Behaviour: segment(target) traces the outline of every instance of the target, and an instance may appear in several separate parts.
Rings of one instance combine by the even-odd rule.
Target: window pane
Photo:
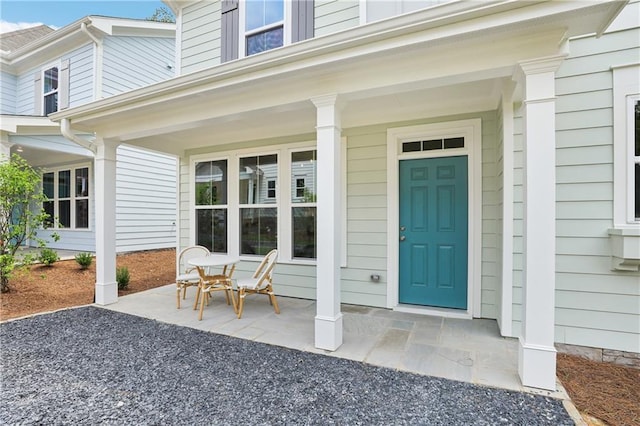
[[[75,215],[76,213],[76,217],[75,226],[77,228],[85,228],[85,229],[89,227],[89,204],[88,199],[84,199],[80,200],[76,200],[75,204],[76,210]]]
[[[43,193],[46,197],[50,199],[54,198],[54,175],[53,171],[48,173],[44,173],[43,176]]]
[[[57,92],[52,94],[45,96],[45,108],[44,112],[46,116],[47,115],[56,112],[58,109],[57,105],[58,101],[58,96]]]
[[[441,149],[442,149],[442,141],[443,140],[439,139],[437,140],[433,140],[423,141],[422,143],[422,147],[424,151],[430,150]]]
[[[635,105],[635,155],[636,157],[640,157],[640,101],[637,101]]]
[[[316,207],[293,207],[292,214],[293,221],[292,225],[293,233],[293,257],[298,258],[304,258],[315,259],[317,255],[316,224]]]
[[[207,247],[211,251],[217,253],[227,253],[227,209],[198,209],[196,212],[196,244]]]
[[[316,191],[317,171],[316,150],[310,150],[312,151],[296,152],[292,153],[291,164],[291,174],[292,202],[297,203],[306,202],[304,203],[316,202]]]
[[[48,216],[45,220],[44,222],[44,226],[45,228],[52,227],[54,224],[54,201],[47,201],[43,202],[43,208],[45,212]]]
[[[421,142],[419,141],[416,141],[412,142],[404,142],[402,145],[402,151],[405,152],[414,152],[421,151],[422,147]]]
[[[219,160],[199,163],[196,164],[196,205],[223,205],[227,204],[227,160]]]
[[[46,70],[44,74],[44,94],[58,89],[58,67],[53,67],[53,68]]]
[[[448,138],[444,139],[444,147],[445,149],[456,148],[464,148],[464,137],[458,137],[454,138]]]
[[[68,170],[58,172],[58,198],[70,198],[71,176],[71,172],[72,171]]]
[[[58,206],[59,214],[58,218],[60,227],[67,228],[71,228],[71,201],[69,200],[58,201]]]
[[[246,54],[251,55],[272,49],[283,46],[283,29],[281,26],[266,31],[248,36],[246,40]]]
[[[284,0],[246,0],[246,12],[245,17],[246,25],[246,30],[249,31],[271,24],[278,22],[283,21],[284,17]]]
[[[640,219],[640,164],[635,164],[635,218],[636,220]]]
[[[277,247],[277,208],[240,208],[241,218],[241,254],[249,254],[264,255],[273,249]]]
[[[76,194],[75,192],[76,197],[87,197],[89,194],[89,185],[88,168],[81,168],[75,170],[76,185],[75,187]]]
[[[270,181],[277,182],[277,155],[274,155],[240,158],[240,179],[239,200],[240,204],[275,204],[277,200],[277,188],[271,188],[273,197],[269,197],[269,188],[268,186]]]

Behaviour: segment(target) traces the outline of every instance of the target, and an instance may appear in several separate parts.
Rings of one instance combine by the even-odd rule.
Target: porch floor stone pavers
[[[209,424],[214,425],[324,425],[329,424],[366,425],[415,424],[424,425],[497,424],[570,425],[574,422],[559,399],[416,374],[311,352],[285,348],[276,345],[299,346],[309,345],[308,330],[292,328],[283,333],[273,329],[260,334],[262,321],[271,326],[282,321],[298,321],[304,317],[292,300],[292,318],[287,317],[289,301],[281,297],[283,312],[276,320],[255,304],[246,307],[254,309],[254,320],[247,321],[247,326],[232,332],[272,341],[275,345],[230,337],[209,331],[219,323],[227,324],[232,318],[215,314],[212,310],[233,310],[225,306],[209,306],[207,321],[197,322],[205,331],[92,306],[64,310],[0,323],[1,358],[0,417],[3,424],[63,424],[86,425],[102,424],[177,425]],[[447,362],[462,366],[459,379],[468,379],[472,368],[467,362],[469,353],[462,350],[432,346],[426,351],[434,366],[450,368]],[[113,307],[159,312],[144,304],[157,303],[161,297],[133,298],[126,295]],[[166,293],[166,319],[194,324],[189,318],[197,315],[189,307],[177,315],[171,291]],[[346,355],[369,353],[353,351],[353,343],[359,339],[373,340],[368,336],[346,335]],[[370,348],[392,354],[395,341],[383,339]],[[395,354],[416,355],[420,348],[415,346],[405,351],[395,349]]]
[[[262,296],[247,296],[242,318],[238,320],[222,295],[215,295],[209,306],[205,306],[203,320],[197,321],[197,312],[192,309],[194,290],[190,288],[180,310],[175,308],[175,285],[169,285],[122,297],[117,303],[104,308],[160,321],[259,342],[368,363],[374,365],[420,374],[555,397],[567,400],[568,396],[560,384],[555,392],[532,389],[522,386],[517,372],[518,344],[517,339],[500,337],[496,321],[485,319],[470,320],[429,316],[377,308],[344,304],[341,309],[343,316],[343,344],[335,352],[323,350],[314,347],[315,301],[277,296],[281,314],[276,316],[267,298]]]

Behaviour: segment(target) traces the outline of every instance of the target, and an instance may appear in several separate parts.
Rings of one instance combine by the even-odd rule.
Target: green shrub
[[[46,266],[50,266],[54,263],[59,260],[58,254],[55,250],[48,248],[42,248],[40,252],[39,261]]]
[[[83,252],[84,253],[80,253],[76,254],[75,258],[76,262],[80,265],[81,269],[86,269],[91,265],[93,258],[91,253]]]
[[[129,283],[130,277],[130,275],[127,267],[116,268],[116,279],[118,286],[118,290],[123,290],[127,288]]]

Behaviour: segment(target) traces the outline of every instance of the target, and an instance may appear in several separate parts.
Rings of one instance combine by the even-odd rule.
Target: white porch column
[[[97,149],[94,162],[95,216],[96,260],[96,274],[95,303],[105,305],[117,302],[118,296],[116,277],[116,212],[115,208],[116,198],[116,151],[118,144],[114,142],[97,138],[95,142]]]
[[[8,134],[5,132],[0,132],[0,161],[8,161],[10,158],[10,149],[11,145],[8,139]]]
[[[322,349],[334,351],[342,344],[343,333],[342,315],[340,309],[341,298],[340,271],[340,233],[341,229],[340,212],[341,197],[340,172],[340,143],[341,139],[340,114],[337,104],[337,95],[328,95],[311,99],[317,109],[317,156],[318,160],[317,215],[317,295],[317,313],[315,319],[315,347]]]
[[[564,57],[553,57],[519,63],[521,83],[524,90],[523,113],[523,143],[524,223],[523,228],[524,244],[522,314],[522,332],[519,341],[519,375],[524,386],[556,390],[556,351],[554,345],[555,301],[555,185],[556,181],[555,164],[555,73]]]

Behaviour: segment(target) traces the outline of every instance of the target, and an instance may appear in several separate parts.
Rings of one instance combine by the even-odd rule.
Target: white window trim
[[[291,44],[292,9],[291,1],[287,0],[284,0],[284,20],[255,29],[248,31],[245,30],[246,24],[246,10],[245,1],[241,0],[238,5],[239,21],[239,29],[238,58],[242,58],[248,56],[246,53],[246,37],[266,30],[272,27],[276,27],[282,25],[283,29],[283,47]]]
[[[53,93],[57,93],[58,97],[56,107],[56,111],[59,111],[60,93],[60,76],[62,65],[62,61],[58,61],[53,63],[45,65],[41,70],[40,97],[42,115],[45,116],[47,115],[46,108],[45,96]],[[45,92],[45,72],[53,68],[57,68],[58,72],[58,86],[55,91]]]
[[[239,187],[239,169],[240,159],[253,156],[272,155],[278,155],[277,202],[272,204],[255,204],[250,207],[262,207],[277,208],[278,213],[278,235],[277,242],[279,254],[278,258],[279,263],[302,265],[316,265],[316,259],[294,259],[292,255],[291,208],[295,204],[291,202],[291,186],[289,181],[291,172],[291,152],[317,149],[315,141],[307,141],[292,144],[251,148],[229,152],[223,152],[194,155],[190,157],[189,165],[190,169],[189,173],[190,181],[189,187],[190,245],[194,245],[196,241],[195,170],[196,163],[210,161],[227,160],[228,179],[227,220],[227,251],[229,255],[237,256],[242,260],[254,261],[258,260],[260,256],[240,255],[240,225],[239,210],[241,206],[238,199]],[[296,206],[304,206],[305,204],[295,203]]]
[[[92,202],[94,189],[93,180],[93,172],[91,163],[80,163],[63,166],[59,166],[54,168],[43,168],[41,171],[41,178],[43,178],[45,173],[54,173],[54,197],[48,200],[54,202],[54,218],[59,217],[58,201],[60,201],[58,194],[59,189],[58,185],[59,179],[59,171],[71,170],[71,175],[70,190],[71,196],[63,198],[62,200],[70,200],[70,227],[59,227],[57,222],[54,222],[54,226],[48,227],[47,230],[78,232],[83,232],[92,231]],[[89,188],[89,196],[85,197],[75,197],[75,175],[76,169],[88,168]],[[76,215],[75,200],[88,199],[88,228],[76,228]]]
[[[613,196],[613,228],[609,229],[612,254],[612,269],[627,271],[640,271],[640,222],[635,218],[633,201],[635,196],[634,163],[634,128],[633,105],[640,97],[640,63],[612,67],[613,81],[613,151],[614,155],[613,162],[614,177]]]

